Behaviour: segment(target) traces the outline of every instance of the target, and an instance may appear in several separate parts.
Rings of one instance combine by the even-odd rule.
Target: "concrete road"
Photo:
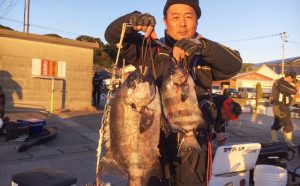
[[[7,115],[13,120],[20,119],[27,119],[31,118],[44,119],[47,121],[47,127],[55,126],[58,130],[58,136],[53,140],[45,144],[35,146],[22,153],[17,152],[18,148],[23,142],[6,142],[4,136],[0,136],[0,186],[11,186],[11,176],[16,173],[42,167],[50,167],[64,172],[77,178],[77,185],[83,185],[95,181],[96,159],[96,151],[98,144],[100,122],[103,111],[98,110],[94,112],[67,112],[52,116],[47,115],[46,113],[34,112],[8,113]],[[257,116],[250,114],[243,114],[238,123],[230,123],[227,128],[229,138],[228,143],[247,142],[253,142],[268,143],[270,139],[270,132],[269,128],[273,121],[273,117],[263,116]],[[295,125],[294,142],[300,144],[300,119],[294,120]],[[291,162],[287,162],[289,167],[294,167],[300,164],[300,158],[298,153]],[[114,181],[115,185],[122,185],[116,179]]]

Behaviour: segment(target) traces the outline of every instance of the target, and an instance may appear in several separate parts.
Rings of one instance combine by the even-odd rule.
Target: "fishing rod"
[[[158,39],[150,39],[153,41],[157,44],[166,49],[170,51],[173,51],[173,49],[165,44],[165,43],[162,42]],[[133,25],[129,23],[127,23],[126,22],[125,27],[129,27],[133,28]]]
[[[153,40],[153,41],[162,47],[172,52],[174,50],[172,48],[168,46],[164,43],[160,41],[157,39]]]

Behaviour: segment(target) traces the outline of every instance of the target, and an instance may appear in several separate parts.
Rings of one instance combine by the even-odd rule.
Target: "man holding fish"
[[[112,22],[108,27],[105,33],[106,40],[113,46],[117,47],[121,36],[123,23],[128,23],[132,26],[127,28],[124,36],[124,40],[122,44],[121,53],[126,62],[133,65],[138,68],[141,65],[147,68],[154,77],[161,96],[164,118],[166,125],[162,127],[159,146],[161,155],[160,160],[163,172],[162,182],[166,184],[177,185],[205,185],[209,179],[208,163],[208,150],[207,139],[199,143],[195,140],[200,130],[204,132],[205,137],[209,139],[211,127],[202,118],[202,113],[197,105],[204,99],[211,99],[209,92],[212,81],[228,79],[234,76],[240,71],[242,64],[242,60],[238,52],[204,37],[196,32],[198,21],[201,16],[201,11],[198,0],[167,0],[163,11],[166,30],[164,38],[158,39],[154,30],[156,22],[154,16],[146,13],[141,13],[136,11],[123,16]]]

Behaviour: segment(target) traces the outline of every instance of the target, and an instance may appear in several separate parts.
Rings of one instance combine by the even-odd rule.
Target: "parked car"
[[[256,98],[256,89],[252,87],[240,87],[242,88],[238,88],[239,93],[240,91],[241,98]]]
[[[108,86],[110,85],[111,75],[112,77],[111,73],[105,70],[101,70],[103,71],[98,71],[97,73],[102,80],[101,91],[102,92],[107,92],[108,90]]]
[[[262,88],[262,94],[263,92],[262,98],[266,98],[269,99],[272,91],[272,88]]]
[[[233,88],[226,88],[225,90],[224,88],[223,95],[224,95],[232,97],[239,98],[241,97],[241,95],[239,91]]]
[[[216,94],[223,94],[223,88],[220,86],[212,86],[211,89],[211,93]]]

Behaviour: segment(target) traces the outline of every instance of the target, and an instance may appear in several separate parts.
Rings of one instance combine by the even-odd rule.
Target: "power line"
[[[61,30],[57,29],[44,26],[35,24],[30,24],[31,27],[35,27],[44,29],[58,32],[68,34],[79,36],[84,34],[82,34],[77,33]],[[9,18],[7,18],[3,17],[2,19],[18,23],[23,24],[23,22],[21,21]]]
[[[19,0],[18,0],[14,3],[16,4],[13,4],[13,6],[10,5],[7,9],[7,10],[0,18],[0,20],[12,10],[16,5],[17,3],[18,5]],[[13,2],[12,0],[11,4]],[[9,8],[10,6],[10,10]]]
[[[226,41],[221,43],[229,43],[236,42],[245,41],[254,40],[268,38],[276,36],[281,35],[281,33],[277,34],[262,36],[257,37],[242,39],[236,40]]]

